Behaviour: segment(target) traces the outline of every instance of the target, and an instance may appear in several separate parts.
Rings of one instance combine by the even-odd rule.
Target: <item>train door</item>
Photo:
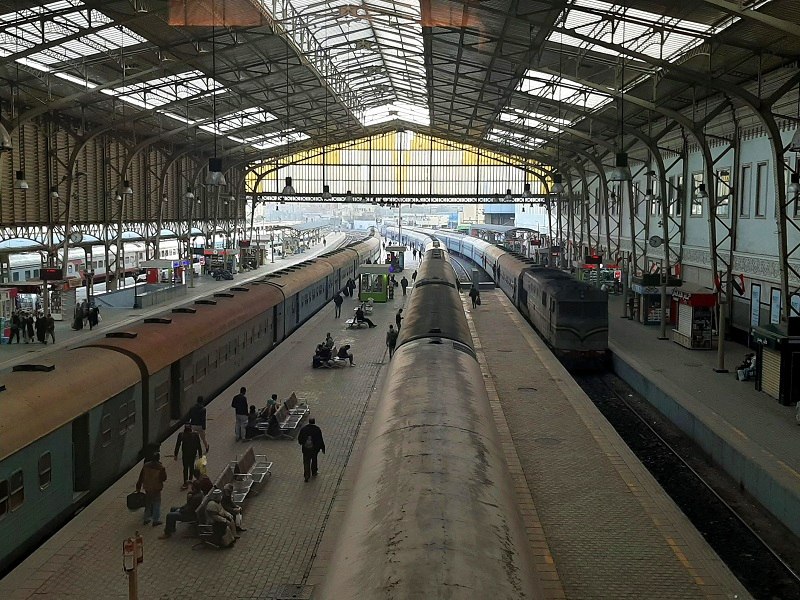
[[[278,334],[279,336],[278,327],[278,322],[279,324],[278,317],[279,317],[278,312],[278,304],[273,307],[272,332],[272,345],[275,346],[278,342]]]
[[[523,316],[528,316],[528,296],[527,291],[525,287],[522,274],[517,280],[517,295],[518,293],[517,305],[518,309],[525,315]]]
[[[169,397],[170,413],[170,419],[174,420],[178,420],[182,418],[181,409],[181,400],[183,392],[183,371],[179,360],[171,364],[170,375],[171,384]]]
[[[293,330],[299,325],[300,321],[300,293],[294,295],[292,302],[294,313],[294,317]]]
[[[73,489],[74,493],[86,492],[90,489],[91,481],[91,452],[89,418],[89,414],[85,413],[72,421],[72,452],[73,474]]]

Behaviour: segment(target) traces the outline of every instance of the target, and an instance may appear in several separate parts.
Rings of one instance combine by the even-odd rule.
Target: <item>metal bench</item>
[[[260,488],[261,484],[271,475],[271,469],[272,463],[267,460],[265,455],[256,455],[252,447],[250,447],[241,458],[236,461],[231,462],[230,467],[233,471],[234,485],[233,499],[236,504],[241,504],[250,492],[258,493],[256,488]]]

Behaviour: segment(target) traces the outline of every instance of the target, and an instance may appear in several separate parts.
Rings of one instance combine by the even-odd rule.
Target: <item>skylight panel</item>
[[[605,95],[590,91],[589,88],[561,76],[556,76],[533,70],[528,70],[522,80],[517,91],[562,102],[584,107],[590,110],[595,109],[610,101],[610,96]]]
[[[424,64],[420,6],[417,0],[358,0],[333,0],[329,2],[319,2],[315,0],[289,0],[292,10],[282,8],[280,4],[261,0],[262,5],[284,23],[295,23],[293,12],[302,16],[302,22],[309,28],[297,27],[288,31],[299,47],[307,49],[309,32],[319,46],[329,53],[333,75],[343,78],[347,85],[361,100],[362,106],[378,97],[385,100],[379,104],[363,111],[354,110],[355,116],[365,125],[400,119],[429,124],[430,118],[427,102],[426,74]],[[321,73],[328,74],[325,67],[317,66]],[[375,86],[383,86],[377,93]]]
[[[179,74],[136,83],[118,88],[102,90],[104,94],[116,96],[123,101],[146,109],[150,109],[191,97],[199,97],[224,90],[223,86],[215,80],[205,77],[202,72],[194,70]]]
[[[26,58],[32,63],[27,66],[48,65],[68,61],[81,60],[100,53],[107,53],[129,46],[144,43],[145,39],[126,28],[112,25],[114,21],[99,11],[88,9],[78,0],[66,0],[28,8],[15,12],[0,15],[0,22],[8,23],[0,36],[0,50],[9,54],[30,49],[42,43],[51,45],[42,51],[31,54]],[[74,39],[70,39],[61,44],[56,43],[61,39],[72,37],[84,30],[94,28],[103,28],[100,32],[90,33]]]
[[[511,132],[507,130],[498,128],[493,128],[486,136],[487,141],[498,143],[524,149],[534,150],[540,147],[546,142],[544,139],[532,137],[516,132]]]
[[[217,119],[216,128],[214,124],[202,125],[200,129],[213,133],[223,133],[270,122],[276,119],[276,116],[266,111],[259,107],[252,107],[226,115]]]
[[[510,112],[504,112],[499,115],[500,121],[511,123],[517,126],[544,130],[552,132],[558,132],[571,123],[568,120],[520,110],[514,110]]]
[[[664,60],[672,60],[703,42],[705,37],[718,31],[717,26],[685,20],[618,5],[600,0],[575,0],[563,13],[561,19],[564,28],[607,44],[623,45],[626,49]],[[548,37],[548,41],[619,57],[619,51],[590,41],[582,40],[565,33],[554,32]],[[729,25],[731,21],[725,21],[724,26]]]
[[[310,136],[302,132],[292,129],[291,129],[260,136],[255,136],[245,139],[245,142],[250,144],[253,147],[260,150],[265,150],[308,139]]]

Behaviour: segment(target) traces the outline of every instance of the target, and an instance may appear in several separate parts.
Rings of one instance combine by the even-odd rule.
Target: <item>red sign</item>
[[[40,270],[40,278],[44,281],[53,281],[62,280],[63,278],[62,272],[61,268],[53,267],[47,267]]]

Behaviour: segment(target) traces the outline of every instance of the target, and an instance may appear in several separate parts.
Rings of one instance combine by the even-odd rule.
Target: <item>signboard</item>
[[[760,284],[751,284],[751,308],[750,325],[753,327],[759,327],[760,308],[761,288]]]
[[[771,292],[770,313],[770,323],[778,325],[780,321],[781,299],[781,290],[779,289],[773,288]]]
[[[592,254],[594,255],[585,255],[585,263],[591,265],[598,265],[602,264],[602,255]]]
[[[63,279],[62,273],[62,269],[55,267],[46,267],[41,269],[40,270],[40,277],[42,281],[55,281]]]
[[[792,311],[792,314],[789,316],[800,316],[800,295],[794,294],[791,297],[790,303]]]
[[[240,240],[239,243],[239,247],[242,248],[249,248],[251,243],[250,244],[250,240]]]

